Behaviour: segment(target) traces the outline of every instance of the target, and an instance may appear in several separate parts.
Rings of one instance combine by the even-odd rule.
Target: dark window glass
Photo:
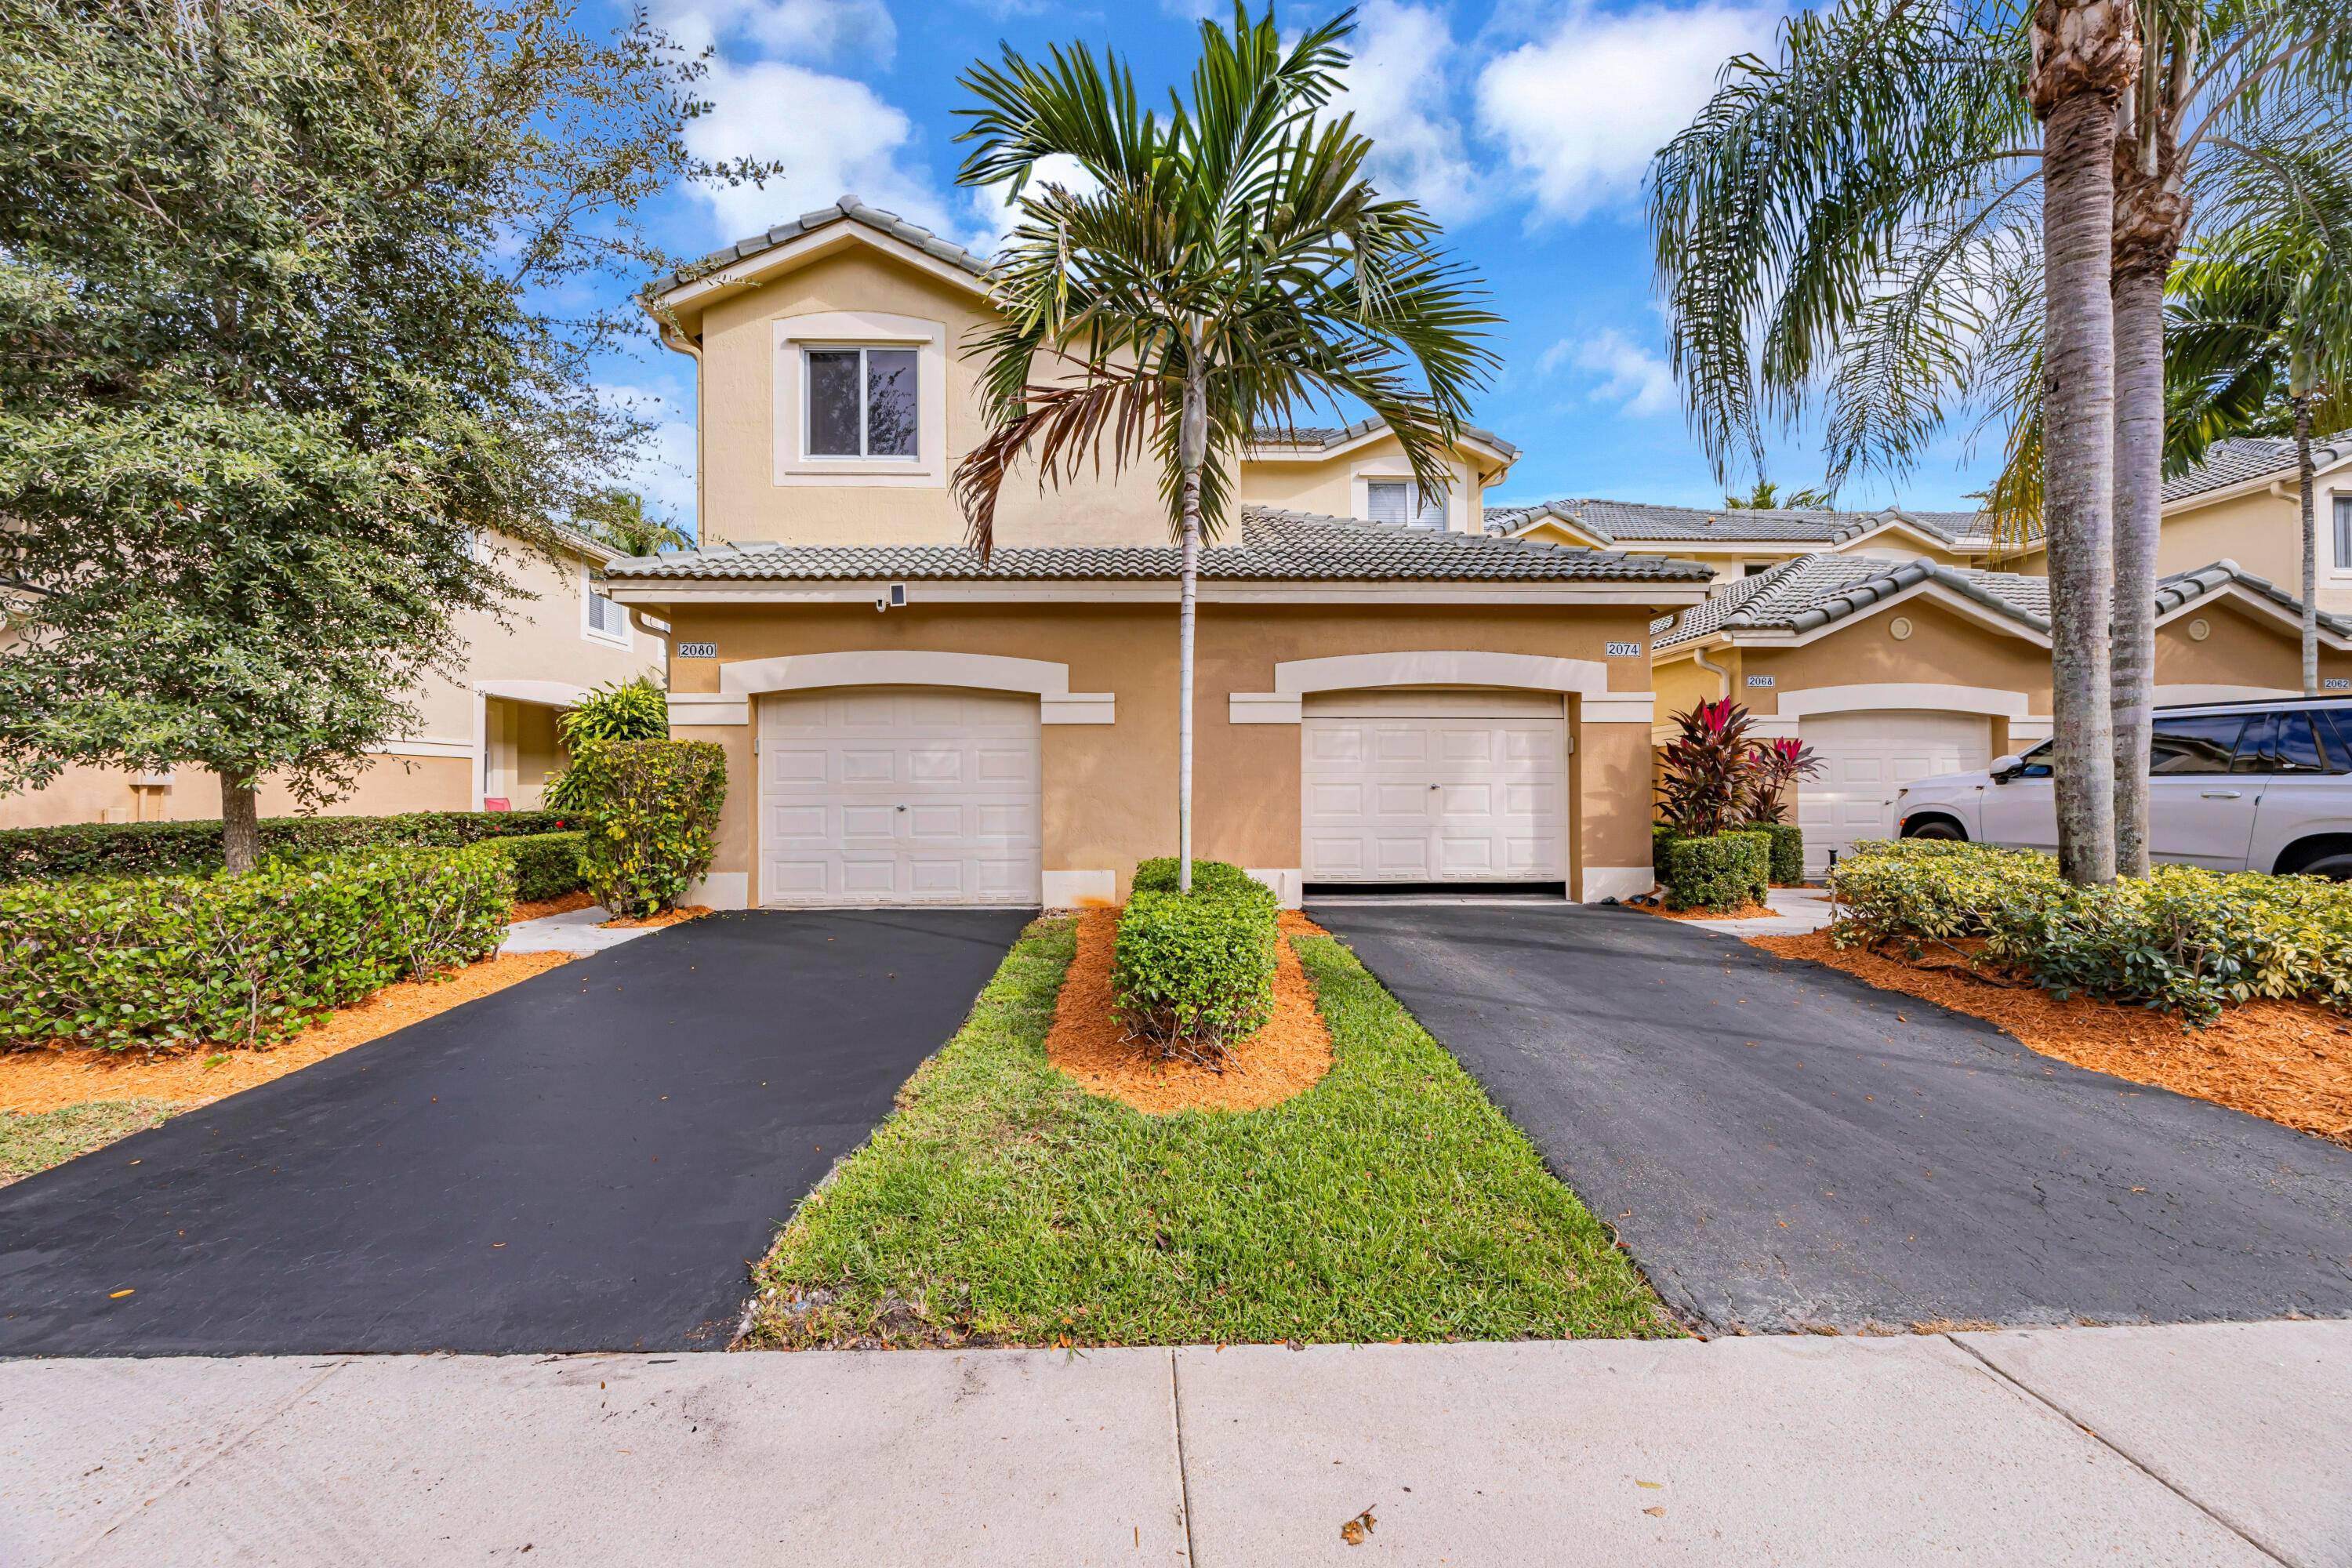
[[[2314,710],[2312,715],[2333,762],[2332,773],[2352,773],[2352,710]]]
[[[917,355],[913,350],[875,349],[866,351],[866,381],[867,452],[870,457],[917,457]]]
[[[813,456],[860,456],[861,398],[859,389],[859,353],[855,350],[842,351],[811,351],[807,355],[808,412],[808,453]]]
[[[2022,764],[2011,776],[2015,778],[2046,779],[2053,776],[2054,742],[2045,742],[2022,754]]]
[[[2332,769],[2315,721],[2320,716],[2305,710],[2281,712],[2273,716],[2268,745],[2264,746],[2264,772],[2284,774],[2329,773]]]
[[[2339,496],[2333,500],[2335,564],[2337,570],[2352,570],[2352,497]]]
[[[2150,772],[2154,777],[2229,773],[2238,739],[2246,723],[2244,715],[2220,715],[2172,718],[2160,715],[2156,719]]]

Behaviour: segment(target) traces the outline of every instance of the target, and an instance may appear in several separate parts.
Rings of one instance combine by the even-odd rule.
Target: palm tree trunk
[[[1197,343],[1187,373],[1180,433],[1181,558],[1180,571],[1180,689],[1178,783],[1179,889],[1188,895],[1192,888],[1194,672],[1195,663],[1197,579],[1202,541],[1202,471],[1206,447],[1206,393]]]
[[[240,782],[230,770],[221,772],[224,865],[226,875],[242,875],[254,869],[259,852],[257,791],[252,784]]]
[[[2163,304],[2165,268],[2147,271],[2135,268],[2113,279],[2116,370],[2113,629],[2110,702],[2114,726],[2116,869],[2121,876],[2143,878],[2149,874],[2149,760],[2152,742],[2156,594],[2165,426]]]
[[[2295,395],[2293,399],[2299,493],[2302,554],[2301,666],[2304,694],[2315,698],[2319,690],[2317,654],[2316,589],[2316,536],[2314,495],[2314,464],[2311,443],[2312,413],[2310,395],[2306,392]]]
[[[2111,881],[2116,870],[2115,745],[2108,659],[2114,605],[2114,563],[2111,543],[2114,491],[2116,344],[2111,295],[2115,95],[2079,87],[2056,98],[2045,111],[2043,225],[2046,308],[2044,492],[2051,601],[2056,825],[2061,874],[2078,886]],[[2089,11],[2044,0],[2042,10]],[[2073,34],[2065,47],[2078,51],[2084,40]]]

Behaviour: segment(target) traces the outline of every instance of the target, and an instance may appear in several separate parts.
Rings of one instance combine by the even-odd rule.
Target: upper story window
[[[804,351],[806,426],[804,450],[809,457],[879,458],[914,461],[919,454],[918,352],[910,347],[811,348]]]
[[[2352,572],[2352,496],[2337,495],[2333,500],[2333,522],[2334,561],[2337,570]]]
[[[1442,531],[1446,527],[1447,489],[1444,487],[1423,488],[1412,480],[1373,479],[1365,482],[1369,521]]]
[[[584,636],[627,646],[631,636],[626,609],[596,588],[583,569],[583,586],[584,604]]]

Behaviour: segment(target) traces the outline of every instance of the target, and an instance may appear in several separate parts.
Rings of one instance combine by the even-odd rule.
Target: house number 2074
[[[1623,658],[1641,657],[1643,646],[1638,642],[1623,642],[1612,641],[1606,644],[1606,657]]]

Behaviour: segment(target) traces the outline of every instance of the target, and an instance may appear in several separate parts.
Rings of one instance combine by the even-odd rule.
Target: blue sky
[[[1773,0],[1702,0],[1696,4],[1612,4],[1600,0],[1504,0],[1492,4],[1371,0],[1361,7],[1347,102],[1379,148],[1382,185],[1417,197],[1446,224],[1454,248],[1483,272],[1500,314],[1504,367],[1475,415],[1526,454],[1490,502],[1577,495],[1708,505],[1724,492],[1691,437],[1668,370],[1640,204],[1645,161],[1705,98],[1723,60],[1742,50],[1768,51],[1785,6]],[[717,49],[705,91],[716,109],[689,128],[698,153],[781,159],[788,172],[781,185],[674,193],[656,209],[657,237],[680,255],[697,255],[850,192],[980,249],[988,247],[1003,210],[984,194],[955,186],[958,74],[1006,42],[1029,54],[1074,39],[1120,49],[1154,90],[1179,82],[1194,57],[1198,6],[1184,0],[1133,0],[1099,7],[1022,0],[649,0],[654,17],[683,41]],[[661,419],[660,442],[635,479],[663,507],[691,518],[692,387],[687,362],[650,347],[606,366],[606,386]],[[1841,504],[1959,507],[1991,470],[1997,442],[1970,454],[1957,437],[1899,485],[1874,477],[1849,482]],[[1818,446],[1801,430],[1776,442],[1769,476],[1788,489],[1820,481]],[[1286,4],[1277,13],[1286,32],[1332,14],[1336,5]]]

